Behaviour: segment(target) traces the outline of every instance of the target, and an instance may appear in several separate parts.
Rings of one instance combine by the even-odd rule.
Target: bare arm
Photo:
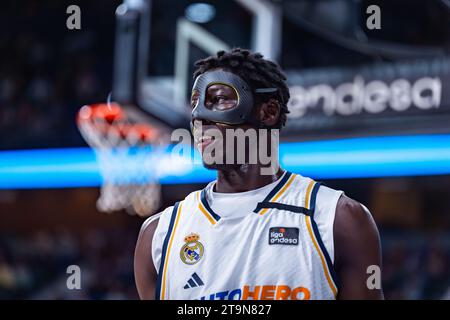
[[[150,218],[145,221],[140,231],[135,249],[134,262],[134,267],[135,281],[140,299],[151,300],[155,300],[155,292],[157,277],[157,272],[154,266],[152,255],[152,241],[154,233],[158,224],[159,218],[154,219]]]
[[[335,263],[336,272],[340,283],[340,287],[338,299],[384,299],[381,285],[379,289],[370,289],[367,284],[368,279],[372,273],[368,273],[368,267],[372,265],[378,266],[381,271],[381,248],[379,235],[377,227],[368,209],[358,202],[345,196],[341,196],[338,202],[334,225]]]

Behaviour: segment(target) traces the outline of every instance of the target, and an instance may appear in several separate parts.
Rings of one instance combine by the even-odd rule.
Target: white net
[[[156,129],[147,124],[139,123],[132,123],[120,106],[114,103],[83,106],[78,113],[77,123],[82,136],[94,150],[103,180],[97,205],[98,210],[105,212],[111,212],[124,209],[131,214],[137,214],[141,216],[148,216],[154,213],[160,206],[161,190],[157,174],[156,166],[164,150],[162,136]]]

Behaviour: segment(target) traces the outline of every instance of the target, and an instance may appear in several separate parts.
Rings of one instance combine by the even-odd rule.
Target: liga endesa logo
[[[298,245],[299,233],[299,228],[285,227],[274,227],[269,229],[269,245],[273,245],[277,244],[284,245]]]
[[[310,290],[304,287],[299,286],[299,287],[292,288],[286,285],[260,285],[252,286],[246,285],[241,288],[228,291],[217,292],[200,298],[200,300],[310,300]]]

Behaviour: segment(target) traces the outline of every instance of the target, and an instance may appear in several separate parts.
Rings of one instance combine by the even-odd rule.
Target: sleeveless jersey
[[[280,300],[335,299],[338,291],[338,285],[333,266],[334,253],[333,238],[333,225],[337,202],[343,192],[331,189],[309,178],[296,174],[286,172],[260,202],[254,203],[254,210],[235,217],[221,217],[220,212],[213,211],[208,201],[207,190],[212,184],[202,190],[191,193],[184,199],[151,219],[160,218],[153,237],[152,256],[158,275],[156,290],[156,299],[245,300]],[[240,200],[237,192],[235,204],[239,208]]]

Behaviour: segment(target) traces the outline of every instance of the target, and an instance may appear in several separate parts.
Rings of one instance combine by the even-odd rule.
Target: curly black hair
[[[235,48],[230,51],[218,51],[216,56],[211,56],[195,62],[196,69],[193,74],[194,80],[200,75],[212,69],[220,68],[234,73],[243,78],[254,91],[257,88],[277,88],[277,92],[260,94],[255,95],[255,105],[265,102],[272,98],[276,99],[279,103],[280,107],[280,116],[278,122],[273,128],[281,129],[285,125],[289,111],[287,105],[290,95],[285,76],[278,65],[270,60],[264,59],[262,54],[258,53],[253,53],[249,50],[239,48]]]

